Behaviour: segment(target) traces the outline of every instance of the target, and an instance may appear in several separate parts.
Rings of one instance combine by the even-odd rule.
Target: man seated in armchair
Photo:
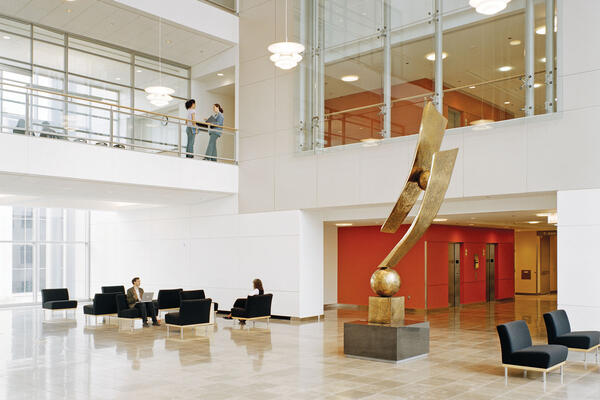
[[[127,290],[127,302],[130,308],[137,308],[141,317],[143,321],[143,326],[148,327],[147,317],[150,316],[152,319],[154,327],[160,325],[156,317],[155,309],[152,301],[142,302],[144,291],[140,286],[141,282],[140,277],[136,277],[132,279],[133,286]]]

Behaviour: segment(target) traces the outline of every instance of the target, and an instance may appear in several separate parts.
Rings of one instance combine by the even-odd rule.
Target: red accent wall
[[[486,278],[485,245],[489,243],[497,243],[495,286],[495,299],[510,298],[514,296],[514,234],[513,230],[462,227],[442,225],[432,225],[421,239],[399,263],[396,268],[403,282],[397,296],[405,296],[407,308],[424,309],[427,294],[427,308],[440,308],[448,306],[448,243],[461,242],[461,303],[465,304],[486,301]],[[367,305],[369,296],[373,295],[369,283],[372,272],[404,234],[409,226],[404,224],[395,234],[380,233],[380,226],[344,227],[338,228],[338,303]],[[427,293],[425,289],[425,244],[427,240]],[[480,262],[478,271],[473,268],[475,253],[479,256]]]

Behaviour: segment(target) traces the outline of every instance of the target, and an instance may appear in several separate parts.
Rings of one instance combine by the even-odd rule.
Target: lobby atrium
[[[600,142],[598,133],[600,53],[593,49],[600,35],[600,1],[583,0],[3,0],[0,9],[0,399],[600,399],[600,266],[594,255],[592,239],[600,234]]]

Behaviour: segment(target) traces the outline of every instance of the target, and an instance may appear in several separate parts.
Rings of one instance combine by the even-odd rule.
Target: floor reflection
[[[255,371],[260,371],[263,365],[265,352],[268,352],[272,350],[271,336],[271,331],[270,327],[266,328],[256,327],[247,327],[240,325],[235,325],[232,327],[225,327],[224,330],[230,332],[230,338],[236,345],[245,347],[246,353],[252,361],[253,369]]]

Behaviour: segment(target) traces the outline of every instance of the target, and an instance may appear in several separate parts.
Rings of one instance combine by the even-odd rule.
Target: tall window
[[[72,298],[84,298],[88,296],[88,287],[87,283],[89,266],[87,254],[89,244],[87,236],[88,212],[80,210],[18,207],[0,207],[0,272],[3,278],[0,284],[0,304],[31,303],[41,302],[40,290],[47,288],[68,288]]]

